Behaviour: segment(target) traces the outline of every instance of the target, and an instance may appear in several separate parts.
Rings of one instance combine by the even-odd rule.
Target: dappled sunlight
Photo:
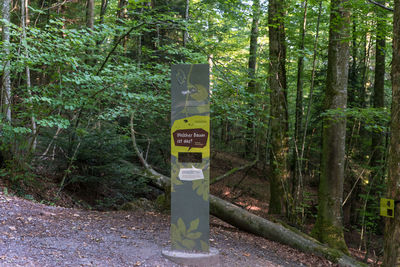
[[[231,190],[229,188],[225,188],[223,192],[223,196],[224,196],[228,197],[231,193]]]

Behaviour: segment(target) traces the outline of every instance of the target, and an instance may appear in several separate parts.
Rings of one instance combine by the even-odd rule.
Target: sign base
[[[176,263],[184,265],[200,267],[213,266],[217,267],[220,266],[219,255],[219,251],[214,248],[210,248],[210,253],[198,252],[175,251],[171,250],[163,250],[162,255],[168,259]]]

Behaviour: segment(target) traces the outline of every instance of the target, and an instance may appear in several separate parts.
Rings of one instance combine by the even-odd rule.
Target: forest
[[[390,267],[400,266],[400,205],[395,201],[400,201],[400,1],[372,0],[170,0],[1,0],[0,73],[1,77],[0,152],[0,191],[50,205],[62,205],[66,195],[81,208],[104,211],[119,209],[139,199],[147,199],[162,210],[169,210],[171,103],[171,65],[208,63],[210,69],[211,145],[210,212],[215,216],[241,229],[308,251],[314,251],[339,262],[358,252],[358,261]],[[267,224],[271,221],[305,238],[302,244],[272,236]],[[395,199],[392,217],[380,216],[380,198]],[[255,213],[248,205],[250,199],[260,204]],[[310,240],[315,244],[325,244],[323,253],[317,245],[307,245]]]

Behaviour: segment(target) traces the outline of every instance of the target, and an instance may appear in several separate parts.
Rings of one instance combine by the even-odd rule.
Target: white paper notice
[[[179,179],[183,181],[190,181],[204,179],[204,175],[202,169],[198,169],[192,166],[192,168],[186,168],[180,169],[179,174]]]

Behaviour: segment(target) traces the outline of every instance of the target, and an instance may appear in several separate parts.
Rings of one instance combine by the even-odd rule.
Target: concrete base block
[[[163,250],[162,255],[168,259],[176,263],[187,266],[206,267],[214,267],[220,266],[219,255],[219,251],[214,248],[210,248],[210,253],[198,252],[187,252],[183,251]]]

